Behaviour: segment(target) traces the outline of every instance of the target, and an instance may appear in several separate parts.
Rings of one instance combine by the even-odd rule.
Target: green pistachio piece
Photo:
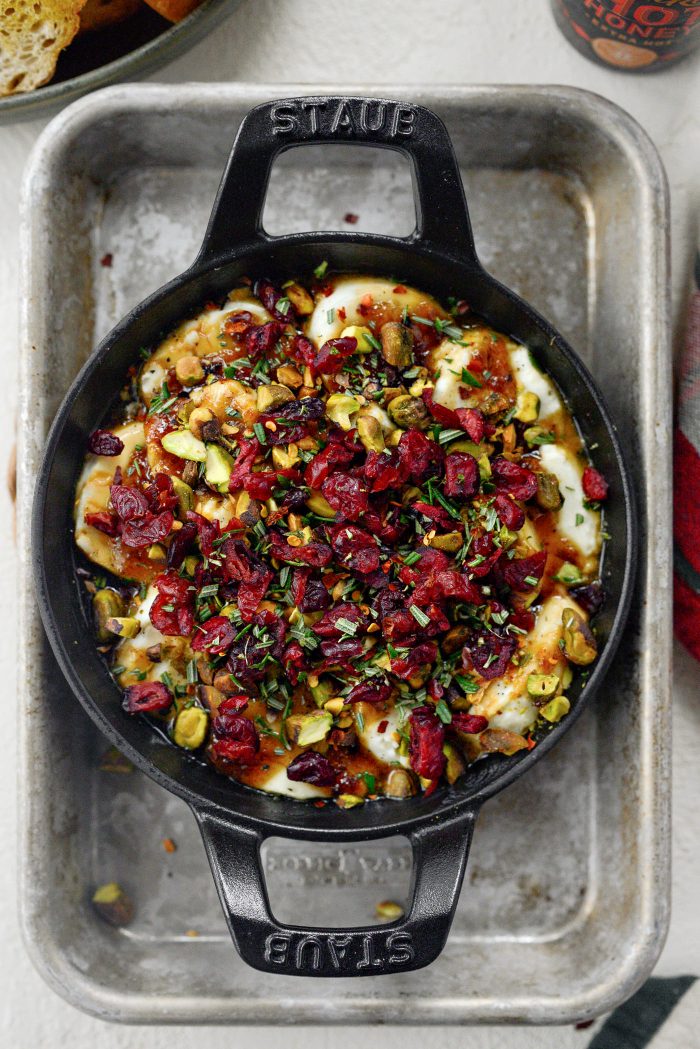
[[[208,454],[204,442],[200,440],[188,429],[184,429],[171,432],[163,436],[161,443],[164,450],[182,459],[197,462],[204,462]]]
[[[559,685],[559,679],[557,675],[553,674],[530,674],[527,678],[527,690],[530,696],[534,698],[539,698],[552,696],[556,691]]]
[[[292,715],[286,719],[285,726],[288,738],[300,746],[308,746],[324,739],[331,729],[333,719],[329,711],[319,710],[306,714]]]
[[[570,711],[570,703],[567,697],[562,695],[556,697],[551,700],[540,710],[540,714],[550,723],[557,723]]]

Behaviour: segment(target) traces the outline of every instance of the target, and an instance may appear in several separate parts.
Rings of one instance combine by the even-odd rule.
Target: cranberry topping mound
[[[227,301],[207,302],[203,316],[168,335],[167,356],[156,346],[163,382],[155,395],[149,388],[149,361],[132,367],[121,398],[121,415],[89,435],[86,496],[79,499],[91,555],[117,577],[116,583],[93,581],[100,650],[110,657],[127,713],[155,716],[174,743],[198,753],[218,771],[251,787],[299,797],[319,792],[348,809],[384,796],[405,797],[451,783],[481,754],[524,751],[570,709],[568,663],[586,665],[596,657],[595,617],[606,596],[597,575],[598,553],[577,542],[573,489],[549,471],[543,444],[560,444],[579,469],[587,514],[598,514],[609,484],[587,459],[564,405],[541,425],[541,404],[534,391],[523,390],[512,341],[479,321],[463,298],[438,301],[393,279],[380,294],[372,280],[331,276],[322,263],[306,281],[263,276],[242,282]]]

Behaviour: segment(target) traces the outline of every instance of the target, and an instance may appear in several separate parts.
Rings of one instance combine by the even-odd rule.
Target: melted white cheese
[[[204,311],[200,315],[181,324],[172,335],[165,339],[143,365],[139,378],[141,394],[147,405],[160,389],[167,376],[167,372],[181,357],[193,354],[200,357],[219,352],[221,333],[225,320],[232,314],[245,311],[251,314],[258,324],[263,324],[273,319],[258,300],[227,301],[223,308]]]
[[[556,476],[563,501],[562,507],[556,512],[557,526],[559,533],[569,540],[587,558],[592,557],[598,553],[601,544],[600,517],[599,512],[588,509],[584,506],[585,497],[582,486],[582,477],[584,466],[579,458],[558,444],[542,445],[540,452],[540,459],[545,470]]]
[[[432,363],[437,375],[433,392],[433,400],[450,409],[454,410],[467,406],[470,395],[470,388],[462,381],[462,368],[468,369],[475,351],[475,346],[462,346],[445,339],[432,353]]]
[[[213,521],[218,521],[222,529],[225,529],[233,517],[235,509],[233,499],[227,495],[217,496],[213,494],[207,494],[197,498],[195,505],[195,511],[208,520]]]
[[[530,392],[536,394],[540,402],[539,420],[544,419],[560,410],[563,405],[560,397],[553,383],[533,362],[527,347],[512,344],[509,354],[518,392]]]
[[[445,313],[432,297],[406,285],[406,292],[400,293],[395,291],[396,283],[378,277],[344,277],[337,281],[331,294],[327,296],[320,295],[313,310],[306,323],[306,333],[308,338],[320,346],[330,339],[339,337],[345,327],[353,325],[366,325],[366,318],[358,311],[363,298],[369,294],[375,303],[390,303],[397,308],[397,316],[406,306],[410,313],[420,314],[421,308],[428,304],[433,306],[441,317]]]
[[[152,664],[145,656],[146,650],[167,640],[150,621],[149,612],[158,592],[153,585],[147,591],[144,599],[133,613],[141,628],[139,633],[133,638],[126,638],[116,646],[114,657],[114,665],[123,667],[125,671],[133,669],[146,672],[146,680],[159,681],[163,673],[168,673],[176,684],[186,679],[171,659],[167,658]],[[120,683],[125,686],[135,683],[134,675],[122,673],[119,677]]]
[[[408,756],[399,754],[399,737],[398,732],[400,720],[398,711],[394,709],[386,713],[370,704],[362,704],[363,726],[361,732],[358,728],[358,736],[363,746],[378,760],[387,764],[399,764],[405,767],[409,766]],[[388,722],[384,732],[379,732],[378,727],[384,721]]]
[[[110,457],[88,454],[76,487],[76,498],[74,506],[75,534],[76,544],[90,560],[116,575],[121,575],[121,567],[115,560],[115,547],[112,539],[96,528],[86,525],[84,518],[86,513],[93,513],[106,510],[109,502],[111,484],[117,467],[125,471],[138,445],[144,445],[144,428],[142,422],[133,422],[112,428],[111,432],[122,440],[124,447],[119,456]]]
[[[326,788],[320,788],[308,783],[290,780],[287,776],[286,769],[282,768],[273,770],[261,788],[266,792],[293,797],[299,800],[328,796],[330,791]]]
[[[489,719],[490,727],[505,729],[522,734],[531,729],[537,719],[537,709],[527,693],[527,679],[530,674],[562,674],[567,664],[559,646],[559,641],[562,635],[562,611],[568,606],[587,618],[573,599],[554,594],[545,602],[534,627],[525,640],[524,649],[531,657],[521,666],[510,668],[505,676],[490,683],[470,708],[470,714],[481,715]]]

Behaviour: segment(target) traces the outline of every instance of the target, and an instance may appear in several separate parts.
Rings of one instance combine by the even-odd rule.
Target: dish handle
[[[441,953],[448,935],[465,870],[477,809],[461,814],[459,820],[424,825],[408,833],[414,855],[410,906],[405,917],[389,924],[351,928],[323,928],[283,925],[272,916],[259,851],[267,835],[256,829],[230,822],[221,811],[193,806],[233,941],[243,960],[255,969],[277,974],[322,977],[372,976],[412,971],[428,965]]]
[[[459,167],[447,129],[441,119],[425,107],[405,102],[360,97],[314,96],[275,100],[254,108],[242,121],[222,179],[195,267],[209,264],[254,241],[275,242],[262,228],[262,216],[271,168],[276,156],[291,148],[304,145],[348,143],[393,149],[407,156],[411,163],[418,226],[409,238],[384,238],[405,243],[420,242],[479,267]],[[365,234],[346,233],[344,237],[361,241]]]

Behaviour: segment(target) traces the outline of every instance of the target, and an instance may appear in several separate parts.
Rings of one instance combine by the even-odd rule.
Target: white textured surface
[[[268,81],[385,83],[549,82],[572,84],[600,92],[630,111],[652,136],[667,167],[672,191],[674,292],[674,323],[678,335],[682,330],[683,306],[700,213],[700,116],[697,109],[700,68],[698,57],[672,71],[646,78],[612,73],[589,64],[565,43],[551,21],[547,0],[516,4],[514,0],[445,0],[439,5],[407,0],[398,6],[385,0],[323,0],[247,0],[228,24],[157,77],[168,82],[227,79]],[[203,1038],[211,1049],[239,1044],[256,1049],[281,1036],[265,1029],[214,1030],[113,1027],[78,1014],[45,988],[24,954],[15,920],[13,844],[15,834],[12,798],[15,792],[12,657],[14,649],[13,552],[9,536],[9,503],[3,494],[3,539],[0,555],[0,614],[7,625],[1,643],[6,676],[5,702],[6,746],[0,777],[4,803],[0,808],[0,835],[6,859],[0,874],[0,964],[3,976],[0,998],[0,1043],[18,1049],[68,1046],[85,1049],[98,1040],[103,1049],[185,1047]],[[700,857],[697,800],[700,784],[697,757],[700,740],[699,670],[686,655],[679,654],[676,667],[674,916],[668,943],[657,970],[660,975],[700,971],[700,905],[697,898],[697,873]],[[17,194],[23,166],[41,124],[0,128],[0,320],[4,338],[6,409],[0,420],[2,448],[6,459],[11,445],[15,394],[17,252]],[[359,1037],[365,1044],[416,1049],[427,1041],[440,1046],[455,1039],[448,1031],[391,1030],[285,1030],[287,1048],[355,1045]],[[587,1045],[591,1031],[492,1029],[466,1031],[459,1040],[475,1049],[565,1049]],[[700,1002],[694,997],[694,1020],[684,1015],[684,1029],[695,1039],[700,1023]],[[622,308],[635,308],[634,288]]]

